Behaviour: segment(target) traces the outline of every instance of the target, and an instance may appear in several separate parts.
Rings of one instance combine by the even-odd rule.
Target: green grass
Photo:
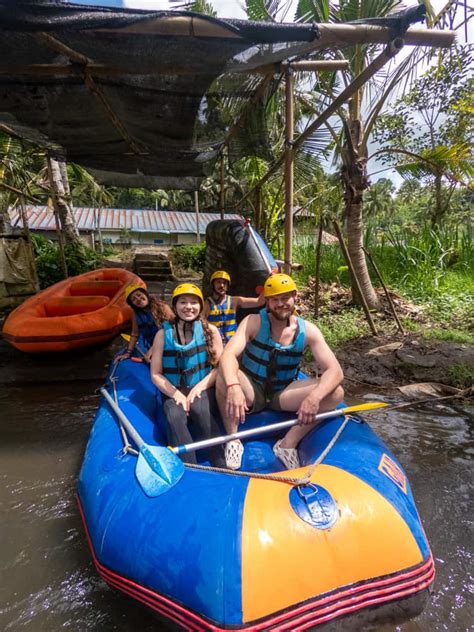
[[[316,323],[323,334],[326,341],[332,349],[336,349],[346,343],[356,339],[371,332],[364,317],[362,310],[355,308],[350,308],[339,313],[322,316]]]
[[[442,341],[474,345],[474,334],[469,332],[453,328],[447,329],[435,327],[428,329],[423,329],[422,332],[424,338]]]
[[[461,388],[466,388],[470,386],[474,381],[474,368],[463,363],[459,363],[451,366],[448,370],[448,375],[451,381],[456,387]]]
[[[377,265],[387,286],[399,293],[403,298],[423,306],[426,315],[441,326],[430,334],[440,340],[467,341],[472,344],[472,337],[468,332],[474,328],[474,238],[469,228],[463,225],[453,225],[434,230],[429,226],[407,229],[395,227],[382,233],[369,225],[365,235],[365,243]],[[320,277],[322,282],[330,283],[337,282],[345,287],[349,286],[349,279],[342,254],[338,245],[322,245]],[[307,283],[309,277],[315,275],[315,237],[306,237],[297,241],[294,250],[294,259],[304,264],[304,269],[295,276],[300,285]],[[405,319],[404,325],[407,330],[423,333],[417,324]],[[374,287],[379,283],[368,263]],[[442,332],[442,326],[450,328],[447,332]]]

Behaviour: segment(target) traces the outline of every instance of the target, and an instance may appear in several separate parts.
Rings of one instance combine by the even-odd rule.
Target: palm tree
[[[363,195],[369,184],[367,173],[368,147],[376,120],[388,97],[405,76],[408,80],[412,75],[413,69],[420,60],[420,53],[412,53],[389,73],[380,78],[375,78],[356,92],[346,107],[340,108],[338,114],[340,123],[339,128],[332,120],[327,124],[334,139],[336,154],[340,164],[340,171],[344,187],[345,212],[347,227],[348,248],[362,292],[369,307],[377,307],[378,300],[369,275],[363,247]],[[322,0],[299,0],[296,16],[300,21],[332,22],[365,21],[375,18],[383,18],[402,6],[400,0],[375,0],[369,3],[362,0],[341,0],[338,4]],[[365,69],[380,51],[379,46],[360,44],[344,49],[344,55],[349,61],[349,68],[345,75],[345,83],[349,83]],[[441,23],[441,17],[436,18],[428,2],[427,5],[430,27]],[[325,95],[335,98],[335,92],[331,88]],[[451,11],[456,3],[451,0],[448,4]],[[439,16],[447,14],[444,10]]]

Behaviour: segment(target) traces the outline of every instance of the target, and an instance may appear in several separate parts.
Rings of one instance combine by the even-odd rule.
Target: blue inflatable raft
[[[110,405],[102,398],[88,444],[80,476],[78,499],[95,565],[105,581],[140,602],[184,630],[272,630],[285,631],[305,630],[345,616],[344,629],[359,629],[369,621],[400,620],[421,612],[434,578],[433,561],[405,473],[393,455],[362,419],[339,416],[323,422],[300,445],[301,469],[286,472],[271,450],[276,436],[261,435],[246,442],[242,472],[215,471],[205,466],[186,466],[183,475],[155,497],[148,496],[136,476],[137,455],[123,450],[124,434]],[[148,366],[128,360],[116,366],[114,385],[107,388],[147,445],[165,445],[164,421],[160,395],[150,381]],[[284,413],[266,411],[247,418],[244,429],[284,420]]]

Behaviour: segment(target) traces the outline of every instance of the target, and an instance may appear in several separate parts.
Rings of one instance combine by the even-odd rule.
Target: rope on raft
[[[260,474],[260,473],[226,469],[208,466],[185,463],[185,467],[192,469],[196,469],[221,473],[229,475],[240,476],[245,476],[249,478],[263,479],[290,484],[296,486],[303,486],[307,484],[311,481],[311,477],[316,469],[326,457],[342,433],[349,421],[354,421],[360,423],[359,418],[348,415],[344,419],[341,425],[332,438],[326,447],[320,455],[307,471],[305,475],[299,478],[281,476],[274,474]]]

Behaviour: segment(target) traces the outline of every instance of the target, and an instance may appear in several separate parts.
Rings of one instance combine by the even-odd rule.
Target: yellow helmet
[[[289,275],[278,273],[279,274],[274,274],[267,278],[264,284],[264,297],[267,298],[295,291],[296,293],[297,289],[295,282]]]
[[[141,290],[145,292],[146,292],[146,288],[138,284],[129,284],[124,290],[124,294],[125,300],[128,300],[129,296],[134,292],[137,290]]]
[[[190,283],[183,283],[176,286],[171,296],[173,306],[177,298],[182,295],[192,295],[198,297],[200,301],[202,306],[204,302],[203,294],[199,287],[194,284]]]
[[[222,279],[226,280],[230,285],[231,281],[231,278],[229,274],[225,271],[221,270],[218,270],[211,275],[210,280],[211,285],[212,283],[215,279]]]

